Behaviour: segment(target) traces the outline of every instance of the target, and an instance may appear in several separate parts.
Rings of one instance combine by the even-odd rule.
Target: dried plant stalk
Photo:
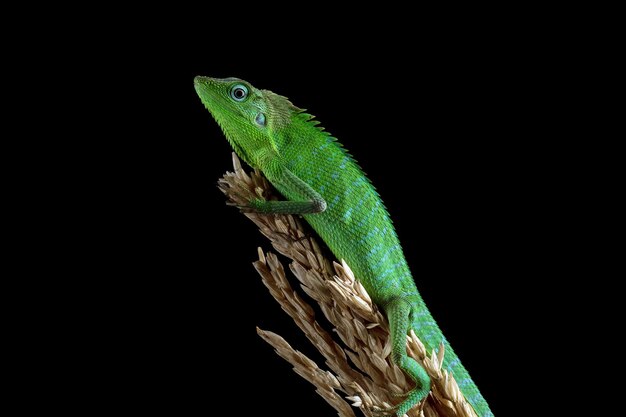
[[[277,251],[291,260],[289,268],[299,281],[304,292],[317,302],[333,329],[324,329],[315,319],[313,309],[289,283],[282,263],[275,254],[258,249],[259,259],[254,265],[271,294],[324,357],[328,370],[324,370],[303,354],[295,350],[280,336],[271,332],[257,329],[259,335],[276,350],[279,355],[293,365],[295,372],[316,386],[318,393],[343,417],[356,417],[350,403],[368,417],[377,416],[402,400],[402,395],[413,388],[413,383],[390,359],[389,329],[387,321],[345,263],[332,262],[324,255],[313,236],[313,231],[293,215],[268,215],[246,212],[246,216],[255,223]],[[423,344],[412,331],[407,338],[407,348],[410,356],[424,366],[432,380],[432,391],[424,402],[407,413],[408,417],[476,417],[474,411],[465,400],[452,375],[442,368],[444,349],[442,345],[438,355],[426,352]],[[274,199],[277,193],[259,171],[247,174],[233,153],[234,172],[227,172],[217,185],[229,198],[228,204],[244,206],[253,198]],[[329,331],[335,331],[342,343],[335,342]]]

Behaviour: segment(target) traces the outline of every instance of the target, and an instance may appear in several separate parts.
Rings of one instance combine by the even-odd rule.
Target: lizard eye
[[[230,95],[232,99],[238,102],[241,102],[245,100],[248,95],[248,90],[246,86],[242,84],[237,84],[230,88]]]

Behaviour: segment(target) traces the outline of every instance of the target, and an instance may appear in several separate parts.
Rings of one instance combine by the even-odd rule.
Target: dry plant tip
[[[379,416],[394,409],[391,403],[397,403],[397,391],[409,392],[415,384],[389,360],[391,349],[388,324],[363,287],[345,262],[326,258],[310,229],[294,216],[270,216],[249,212],[244,215],[255,223],[277,251],[289,259],[291,270],[305,293],[318,303],[329,325],[323,325],[315,319],[314,311],[300,291],[295,290],[287,278],[286,269],[276,255],[258,248],[258,260],[254,264],[269,292],[323,356],[327,369],[322,369],[313,361],[291,347],[287,341],[277,334],[256,327],[258,335],[275,349],[276,353],[290,363],[296,373],[317,387],[317,392],[342,417],[356,417],[352,407],[358,407],[366,417]],[[431,377],[433,388],[427,399],[407,413],[406,417],[477,417],[465,401],[454,378],[441,369],[445,353],[442,345],[437,353],[426,354],[426,349],[412,330],[407,337],[407,348],[410,356],[423,366]],[[219,187],[227,196],[229,205],[241,206],[261,196],[270,200],[276,193],[258,170],[249,174],[244,171],[237,156],[233,153],[234,173],[226,173],[219,182]]]

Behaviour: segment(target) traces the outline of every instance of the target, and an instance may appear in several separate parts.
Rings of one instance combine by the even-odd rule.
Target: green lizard
[[[445,346],[444,368],[453,374],[463,394],[480,417],[493,416],[487,403],[441,332],[418,292],[390,218],[377,192],[355,161],[334,138],[320,128],[311,115],[296,107],[284,97],[265,90],[258,90],[245,81],[234,78],[219,79],[197,76],[194,81],[196,91],[202,102],[220,126],[234,151],[249,165],[260,169],[287,201],[252,200],[246,209],[264,213],[301,214],[338,258],[344,259],[361,281],[374,302],[386,312],[390,325],[392,344],[392,360],[415,381],[416,386],[395,409],[397,417],[403,415],[427,396],[430,389],[430,378],[424,369],[406,353],[406,335],[412,328],[429,350],[437,350],[442,341]]]

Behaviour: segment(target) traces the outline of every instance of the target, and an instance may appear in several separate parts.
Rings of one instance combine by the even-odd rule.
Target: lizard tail
[[[479,417],[493,417],[493,413],[490,409],[488,404],[471,378],[468,372],[464,367],[456,354],[446,340],[445,345],[445,350],[443,368],[453,375],[461,391],[467,400],[472,406]]]
[[[461,391],[468,402],[472,406],[479,417],[492,417],[494,416],[489,406],[458,357],[445,338],[427,309],[424,307],[413,318],[413,329],[426,346],[428,353],[433,349],[437,352],[442,339],[445,347],[443,368],[453,375]]]

